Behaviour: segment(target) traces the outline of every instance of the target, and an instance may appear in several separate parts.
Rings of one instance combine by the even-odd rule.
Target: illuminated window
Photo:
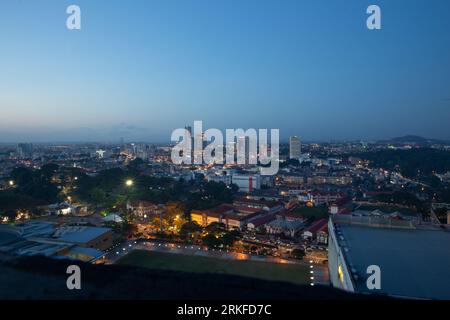
[[[339,279],[342,284],[344,284],[344,275],[343,270],[341,265],[339,265],[338,268],[338,273]]]

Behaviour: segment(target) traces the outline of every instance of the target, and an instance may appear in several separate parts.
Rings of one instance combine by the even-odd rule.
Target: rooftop
[[[345,224],[338,224],[336,228],[341,248],[344,248],[344,253],[358,292],[369,292],[366,286],[366,268],[370,265],[378,265],[381,270],[381,288],[380,292],[396,296],[435,299],[450,299],[450,278],[449,274],[450,266],[450,230],[434,229],[390,228]]]
[[[328,220],[326,219],[320,219],[315,221],[307,228],[308,229],[306,230],[312,233],[314,233],[327,230],[328,222]]]
[[[78,243],[85,243],[95,239],[98,237],[111,230],[111,229],[107,228],[95,227],[67,227],[58,229],[54,235],[58,240],[67,242]]]
[[[297,220],[291,221],[283,219],[277,219],[268,223],[268,225],[274,228],[278,228],[286,230],[297,230],[303,226],[304,225],[303,221],[295,221]]]

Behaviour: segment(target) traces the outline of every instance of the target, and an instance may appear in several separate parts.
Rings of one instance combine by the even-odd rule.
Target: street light
[[[126,180],[125,184],[127,187],[131,187],[133,184],[134,183],[133,180],[129,179],[127,180]]]
[[[12,180],[10,180],[9,183],[10,186],[14,186],[14,181]]]

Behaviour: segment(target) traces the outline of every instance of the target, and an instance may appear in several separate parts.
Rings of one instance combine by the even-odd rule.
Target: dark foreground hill
[[[0,263],[0,299],[150,299],[168,299],[175,300],[198,299],[331,299],[354,299],[369,298],[343,292],[329,287],[319,286],[311,287],[232,276],[205,274],[195,274],[153,270],[122,266],[107,266],[78,263],[82,273],[82,290],[68,290],[66,286],[66,268],[74,262],[53,260],[41,257],[30,258],[21,258]]]

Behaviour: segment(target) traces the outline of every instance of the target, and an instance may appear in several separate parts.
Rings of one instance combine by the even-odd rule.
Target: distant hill
[[[449,142],[447,141],[435,139],[430,139],[419,136],[413,135],[407,135],[405,136],[392,138],[387,140],[383,140],[377,141],[378,143],[385,144],[391,144],[395,145],[402,144],[409,144],[423,146],[431,145],[436,144],[448,144]]]

